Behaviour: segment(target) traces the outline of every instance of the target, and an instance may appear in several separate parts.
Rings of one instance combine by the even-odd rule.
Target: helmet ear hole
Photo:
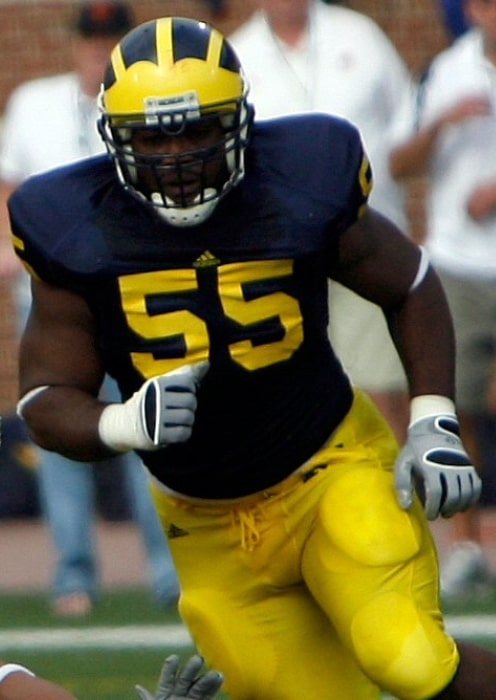
[[[158,211],[171,225],[194,225],[209,217],[219,200],[244,177],[244,151],[248,137],[252,111],[247,102],[248,88],[238,59],[232,47],[222,34],[204,22],[178,17],[167,17],[144,23],[129,32],[113,50],[105,75],[100,98],[101,119],[100,132],[116,168],[120,181],[129,192]],[[138,153],[133,146],[133,130],[156,128],[172,138],[183,133],[190,124],[212,123],[214,117],[224,134],[220,142],[204,144],[173,156],[168,152]],[[198,196],[191,196],[192,162],[199,164],[201,190]],[[217,172],[225,178],[214,185],[205,175],[214,161],[218,162]],[[176,193],[172,196],[167,196],[167,172],[174,174]],[[155,192],[142,183],[151,181],[157,184]],[[168,219],[167,210],[176,211]]]

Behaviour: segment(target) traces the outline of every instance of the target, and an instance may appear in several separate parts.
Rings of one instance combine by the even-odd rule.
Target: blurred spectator
[[[33,517],[40,515],[39,502],[36,475],[35,471],[38,461],[37,450],[30,440],[23,421],[16,416],[1,417],[0,432],[0,518]]]
[[[292,113],[316,111],[332,113],[351,121],[360,129],[374,174],[371,204],[405,231],[409,229],[404,205],[405,192],[389,175],[387,159],[390,146],[389,133],[403,100],[409,100],[414,92],[407,68],[389,39],[369,17],[333,3],[327,6],[319,0],[260,0],[257,12],[230,37],[248,77],[256,118],[263,119]],[[371,395],[389,422],[400,441],[404,441],[408,417],[405,376],[382,315],[378,308],[336,283],[332,283],[330,296],[331,332],[333,346],[354,383]]]
[[[402,144],[392,152],[391,167],[396,178],[428,175],[427,234],[425,244],[442,279],[454,319],[457,343],[457,403],[463,440],[474,463],[479,469],[483,462],[483,445],[478,425],[487,413],[496,414],[495,372],[496,352],[496,163],[492,155],[496,148],[496,0],[465,0],[467,15],[472,27],[432,61],[423,84],[418,114],[411,114],[411,132]],[[487,592],[490,581],[489,565],[482,549],[478,507],[454,517],[453,547],[441,563],[441,591],[444,598],[455,600]]]
[[[30,175],[102,152],[104,147],[96,128],[97,98],[106,64],[113,46],[134,24],[130,6],[122,2],[96,1],[81,4],[71,34],[74,72],[29,81],[19,86],[10,97],[5,114],[0,155],[0,206],[2,246],[0,250],[0,274],[12,276],[17,298],[20,333],[29,313],[30,297],[28,275],[19,267],[12,250],[6,207],[7,198],[17,185]],[[99,586],[93,528],[95,513],[95,487],[93,471],[90,465],[68,460],[57,454],[40,450],[38,475],[42,508],[56,547],[58,559],[53,585],[53,612],[58,615],[79,616],[90,612],[98,594]],[[142,463],[130,452],[119,460],[132,514],[140,526],[148,557],[154,598],[157,603],[167,605],[175,604],[178,596],[177,579],[162,529],[153,507],[147,486],[147,479]],[[103,399],[120,401],[115,384],[108,378],[103,388]]]

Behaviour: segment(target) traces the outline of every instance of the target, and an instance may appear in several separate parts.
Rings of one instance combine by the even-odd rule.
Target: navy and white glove
[[[153,694],[136,684],[135,688],[140,700],[211,700],[222,685],[223,677],[220,672],[213,670],[201,672],[204,660],[198,655],[191,656],[181,671],[180,662],[178,655],[171,655],[166,660],[161,672],[156,694]]]
[[[414,487],[423,503],[427,517],[431,521],[439,516],[449,517],[472,506],[480,498],[481,482],[464,448],[460,438],[458,421],[455,415],[430,415],[418,419],[411,424],[408,430],[408,438],[397,459],[395,467],[395,487],[400,505],[406,511],[412,504]]]
[[[209,363],[205,361],[194,365],[186,365],[168,373],[151,378],[129,399],[125,403],[107,405],[101,415],[98,428],[100,438],[105,445],[119,452],[135,449],[148,450],[156,450],[169,444],[184,442],[191,437],[197,405],[196,393],[199,385],[209,368]]]

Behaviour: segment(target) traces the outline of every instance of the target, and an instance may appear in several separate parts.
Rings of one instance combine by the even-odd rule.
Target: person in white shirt
[[[97,98],[108,57],[114,45],[132,26],[134,21],[130,6],[122,2],[96,0],[80,5],[71,34],[73,70],[67,73],[32,80],[20,85],[10,96],[4,116],[0,154],[0,276],[12,278],[18,313],[19,336],[26,321],[31,301],[29,276],[19,264],[13,251],[7,215],[7,199],[16,186],[30,176],[84,158],[104,152],[105,148],[97,129]],[[79,616],[88,614],[98,596],[99,581],[93,530],[95,491],[94,475],[90,466],[39,449],[38,473],[42,509],[55,545],[57,560],[52,589],[52,610],[58,616]],[[138,523],[147,553],[154,601],[162,606],[175,605],[178,597],[178,582],[163,533],[151,503],[145,471],[136,456],[127,455],[120,462],[132,516]],[[103,388],[106,398],[115,397],[117,389],[108,377]]]
[[[477,420],[489,412],[496,413],[494,370],[496,363],[496,162],[493,156],[496,145],[496,0],[466,0],[465,7],[473,27],[433,60],[423,85],[418,114],[412,114],[411,134],[391,153],[391,171],[399,180],[414,175],[427,175],[429,184],[426,206],[426,248],[441,277],[454,319],[457,341],[457,400],[460,412],[460,428],[472,460],[480,467],[482,459]],[[478,507],[455,517],[453,533],[454,545],[442,563],[441,590],[445,599],[457,600],[481,591],[486,594],[490,581],[490,570],[482,548]]]
[[[388,153],[396,115],[413,96],[413,85],[406,66],[393,45],[383,32],[369,17],[338,5],[327,5],[319,0],[259,0],[258,9],[230,38],[247,75],[257,120],[302,112],[317,111],[331,113],[351,121],[359,128],[372,164],[374,183],[371,199],[372,205],[395,222],[401,230],[408,231],[404,189],[389,176]],[[333,345],[354,383],[372,396],[386,417],[400,441],[404,440],[407,424],[406,384],[402,368],[379,309],[336,283],[330,285],[330,312],[333,319],[331,334]]]

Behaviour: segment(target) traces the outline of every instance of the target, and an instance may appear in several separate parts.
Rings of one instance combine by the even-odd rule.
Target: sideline
[[[486,638],[496,638],[496,615],[492,614],[480,614],[476,615],[448,615],[445,617],[447,630],[454,636],[461,639]]]
[[[171,624],[167,625],[138,625],[104,626],[80,628],[52,628],[48,629],[28,628],[0,629],[0,651],[34,650],[42,648],[45,650],[70,651],[74,649],[133,649],[137,647],[155,649],[162,649],[168,646],[179,648],[192,646],[192,640],[186,628],[180,624]],[[450,633],[459,639],[488,638],[496,639],[496,615],[460,615],[446,617],[446,626]]]
[[[0,630],[0,651],[36,650],[41,648],[45,650],[70,651],[76,649],[126,649],[145,648],[162,649],[168,646],[182,648],[193,645],[191,638],[185,627],[179,623],[171,625],[141,625],[104,626],[79,628],[17,628]]]

